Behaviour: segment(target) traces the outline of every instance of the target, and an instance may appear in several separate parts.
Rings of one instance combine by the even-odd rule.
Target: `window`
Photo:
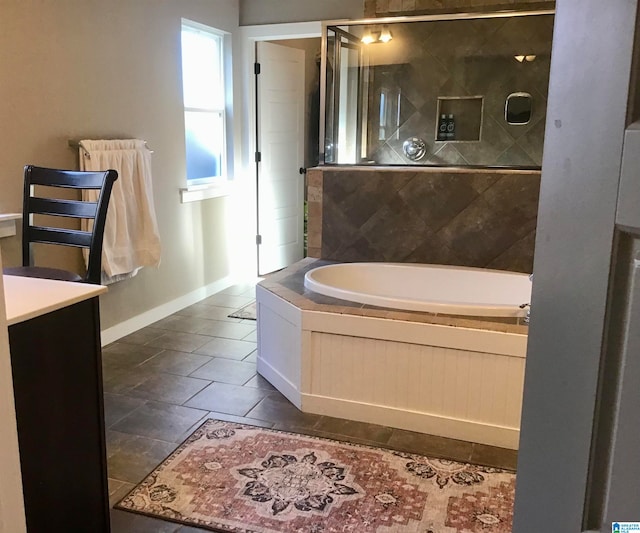
[[[227,177],[226,161],[225,92],[224,67],[224,38],[221,32],[190,22],[183,20],[181,36],[182,52],[182,67],[185,131],[187,178],[188,189],[201,185],[208,185]]]

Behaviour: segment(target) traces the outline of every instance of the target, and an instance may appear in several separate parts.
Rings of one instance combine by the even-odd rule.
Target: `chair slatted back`
[[[116,170],[96,171],[74,171],[45,168],[28,165],[24,170],[23,235],[23,266],[33,266],[32,243],[56,244],[90,249],[84,281],[91,283],[100,283],[101,273],[101,260],[104,229],[109,201],[113,184],[117,178]],[[97,202],[90,202],[34,196],[34,185],[80,190],[85,189],[100,190]],[[33,225],[33,215],[50,215],[56,217],[66,217],[88,219],[93,219],[92,231],[85,231],[51,226]]]

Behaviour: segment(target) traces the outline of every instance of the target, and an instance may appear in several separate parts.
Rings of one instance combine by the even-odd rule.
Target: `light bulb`
[[[361,39],[361,42],[365,44],[369,44],[374,43],[375,39],[369,29],[368,28]]]
[[[515,60],[521,63],[525,60],[525,55],[517,55],[513,57]]]
[[[382,43],[387,43],[393,39],[392,35],[388,27],[389,26],[384,25],[382,29],[379,39],[379,41],[384,42]]]

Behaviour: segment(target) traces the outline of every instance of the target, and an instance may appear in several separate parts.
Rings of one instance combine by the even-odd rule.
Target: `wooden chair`
[[[23,230],[22,241],[22,258],[23,266],[5,268],[3,274],[99,284],[101,279],[101,266],[103,235],[109,201],[113,185],[119,174],[114,170],[98,171],[74,171],[45,168],[28,165],[24,170]],[[85,248],[89,250],[87,268],[84,277],[76,273],[54,268],[35,266],[32,250],[32,243],[55,244]],[[34,197],[34,185],[72,189],[97,189],[101,191],[97,202],[51,198]],[[93,219],[93,228],[89,231],[85,231],[49,226],[33,225],[33,215],[48,215],[86,219]]]

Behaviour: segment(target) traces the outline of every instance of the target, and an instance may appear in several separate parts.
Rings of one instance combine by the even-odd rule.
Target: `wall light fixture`
[[[390,42],[393,38],[392,34],[387,25],[384,25],[380,31],[375,30],[373,31],[369,28],[366,29],[360,41],[364,44],[369,44],[386,43]]]

